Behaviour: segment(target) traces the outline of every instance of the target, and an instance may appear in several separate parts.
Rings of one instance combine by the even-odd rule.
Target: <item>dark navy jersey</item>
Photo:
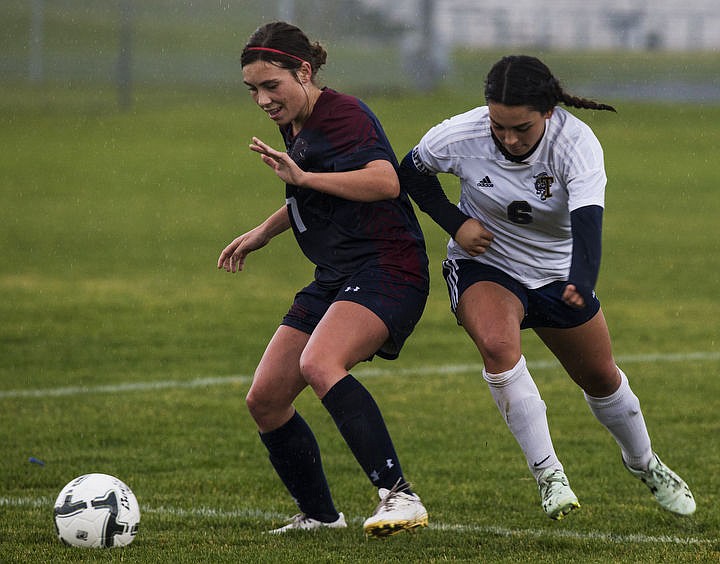
[[[398,198],[372,202],[357,202],[309,189],[286,184],[286,199],[293,232],[303,252],[316,267],[315,278],[322,286],[339,287],[350,276],[366,269],[378,269],[394,280],[427,287],[429,275],[423,235],[407,194],[403,191]],[[366,105],[356,98],[324,88],[310,116],[297,136],[293,137],[291,125],[280,128],[288,153],[302,170],[310,172],[340,172],[360,169],[373,160],[387,160],[397,169],[398,165],[395,155],[378,119]]]

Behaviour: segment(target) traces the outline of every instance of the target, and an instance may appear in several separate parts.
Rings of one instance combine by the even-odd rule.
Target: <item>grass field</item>
[[[324,409],[309,391],[299,397],[298,407],[316,431],[335,501],[351,522],[347,530],[275,538],[262,534],[296,511],[273,472],[243,402],[253,369],[295,290],[313,274],[288,233],[249,259],[245,273],[233,276],[215,269],[217,254],[230,239],[263,219],[283,203],[283,187],[246,147],[252,134],[279,145],[273,125],[250,102],[245,91],[216,93],[139,90],[133,112],[117,113],[113,90],[32,88],[0,86],[0,250],[0,562],[552,562],[717,562],[720,557],[718,410],[720,244],[717,223],[720,212],[715,161],[720,144],[720,106],[628,104],[615,101],[620,113],[583,112],[605,146],[609,179],[602,273],[598,289],[614,338],[615,352],[642,402],[655,449],[693,488],[699,508],[692,518],[677,518],[660,510],[645,487],[624,471],[615,442],[593,419],[578,391],[531,333],[526,335],[525,353],[545,400],[557,449],[583,507],[561,523],[546,519],[522,456],[496,410],[482,380],[480,358],[450,315],[438,265],[446,243],[442,231],[422,217],[433,267],[432,291],[425,316],[397,362],[375,361],[354,370],[380,403],[407,473],[431,513],[431,528],[385,541],[364,540],[360,523],[374,509],[375,496]],[[125,549],[86,552],[63,547],[53,535],[52,505],[63,484],[87,471],[114,474],[132,486],[142,506],[141,531],[134,543]],[[382,119],[398,153],[404,154],[431,125],[478,102],[448,93],[424,97],[378,97],[366,99]],[[450,193],[458,187],[444,178]]]

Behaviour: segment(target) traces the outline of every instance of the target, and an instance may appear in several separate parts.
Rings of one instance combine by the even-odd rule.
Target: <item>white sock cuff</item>
[[[483,366],[482,375],[486,382],[491,385],[497,387],[502,387],[514,381],[522,372],[526,371],[526,360],[523,354],[521,355],[519,360],[514,367],[507,371],[499,373],[488,373]]]

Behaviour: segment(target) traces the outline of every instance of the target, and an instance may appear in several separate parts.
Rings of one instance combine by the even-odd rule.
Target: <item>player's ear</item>
[[[297,70],[297,74],[298,78],[302,84],[306,84],[311,81],[312,77],[312,69],[309,62],[304,61],[301,65],[301,67]]]

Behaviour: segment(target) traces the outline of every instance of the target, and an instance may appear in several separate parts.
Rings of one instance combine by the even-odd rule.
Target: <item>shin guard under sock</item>
[[[505,372],[494,374],[483,371],[483,377],[487,382],[495,402],[507,425],[524,453],[529,469],[537,479],[543,471],[549,468],[563,469],[554,449],[546,416],[546,406],[526,366],[525,358],[521,356],[517,364],[511,369]]]
[[[621,379],[621,383],[618,389],[611,395],[603,398],[596,398],[585,394],[585,398],[592,412],[601,424],[607,428],[621,449],[623,460],[630,466],[637,469],[646,469],[652,457],[651,442],[637,396],[632,392],[627,378],[623,372],[618,368]]]
[[[323,398],[322,402],[334,420],[339,430],[361,467],[376,487],[391,489],[397,482],[404,483],[402,472],[393,444],[380,411],[372,396],[360,382],[349,374],[331,388]],[[410,493],[409,489],[404,492]]]
[[[275,470],[298,506],[301,512],[314,519],[325,522],[335,521],[339,515],[335,508],[323,469],[318,445],[310,428],[301,416],[296,412],[290,420],[278,429],[265,433],[260,433],[260,438],[268,451],[270,460]]]

